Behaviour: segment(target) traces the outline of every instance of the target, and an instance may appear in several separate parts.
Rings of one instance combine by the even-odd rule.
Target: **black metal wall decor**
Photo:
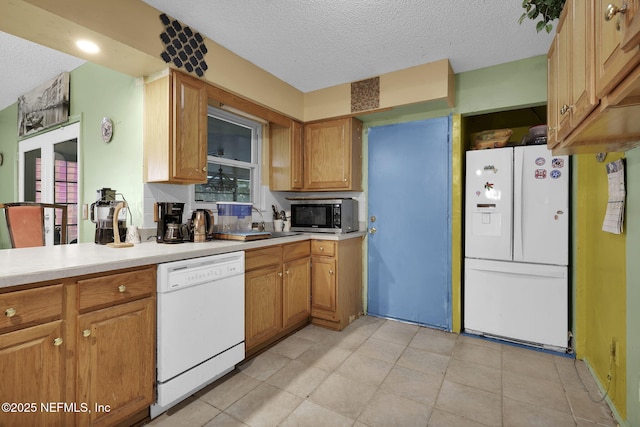
[[[203,38],[200,33],[194,31],[189,27],[170,17],[163,13],[159,17],[164,26],[164,31],[159,35],[165,47],[164,51],[161,54],[161,58],[167,63],[171,63],[178,68],[183,69],[190,73],[194,73],[199,77],[203,76],[208,67],[204,59],[207,49]]]

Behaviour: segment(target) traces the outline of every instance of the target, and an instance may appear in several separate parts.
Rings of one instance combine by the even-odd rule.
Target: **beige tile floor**
[[[150,426],[332,426],[379,427],[402,426],[462,427],[483,426],[617,426],[606,403],[593,403],[601,397],[595,383],[583,362],[563,357],[462,335],[458,335],[379,318],[365,316],[358,319],[340,333],[309,325],[255,358],[240,365],[236,370],[151,422]]]

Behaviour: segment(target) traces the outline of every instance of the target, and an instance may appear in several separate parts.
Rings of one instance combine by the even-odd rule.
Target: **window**
[[[194,185],[194,199],[196,203],[213,203],[219,201],[251,202],[255,205],[259,204],[260,186],[260,142],[262,138],[262,124],[258,122],[222,109],[209,106],[208,111],[208,166],[207,183]]]

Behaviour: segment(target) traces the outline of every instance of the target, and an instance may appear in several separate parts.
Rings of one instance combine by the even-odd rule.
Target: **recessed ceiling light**
[[[99,46],[95,43],[91,41],[85,40],[80,40],[76,41],[76,46],[81,50],[86,53],[93,54],[98,53],[100,50]]]

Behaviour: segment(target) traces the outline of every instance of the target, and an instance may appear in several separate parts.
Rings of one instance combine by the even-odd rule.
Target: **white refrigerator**
[[[464,305],[464,328],[466,332],[524,343],[530,345],[562,351],[568,349],[569,321],[568,299],[569,197],[569,160],[567,156],[553,156],[545,145],[535,145],[473,151],[466,152],[465,246]]]

